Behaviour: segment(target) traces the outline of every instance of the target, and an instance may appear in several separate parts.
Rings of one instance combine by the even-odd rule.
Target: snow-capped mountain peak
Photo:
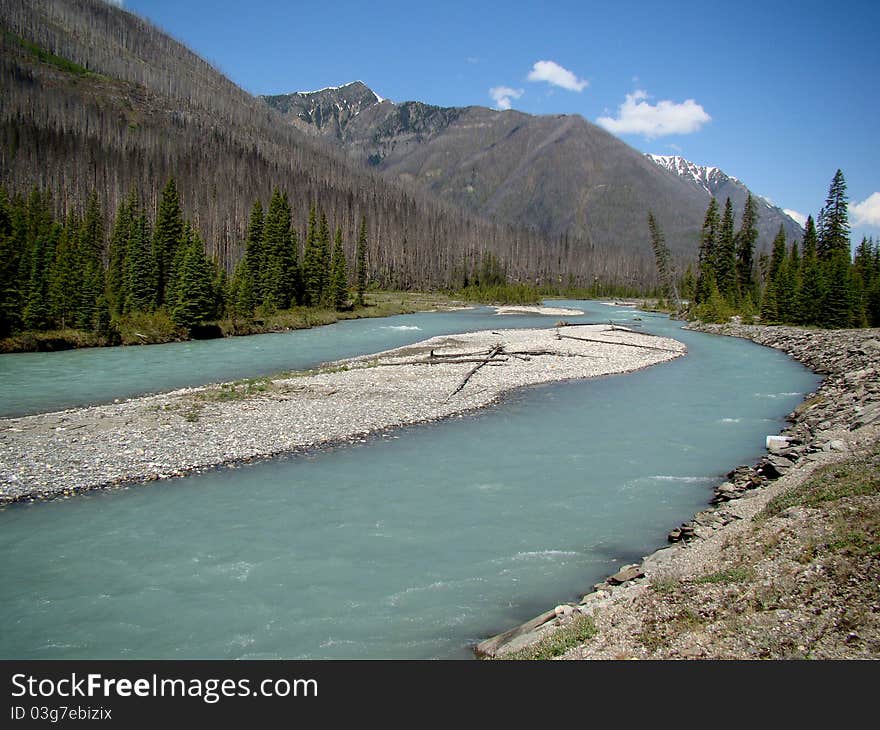
[[[731,176],[727,175],[717,167],[699,165],[677,155],[657,155],[648,153],[646,156],[659,166],[681,177],[688,179],[702,188],[712,196],[719,185],[727,180],[739,181]]]
[[[736,210],[742,210],[750,190],[738,179],[713,166],[700,165],[678,155],[660,155],[647,153],[646,157],[660,167],[682,179],[689,184],[702,190],[722,203],[729,196]],[[759,210],[761,221],[759,225],[767,228],[767,232],[772,238],[781,223],[785,229],[787,237],[799,239],[802,234],[802,226],[771,201],[760,195],[751,193],[754,200],[759,203]]]

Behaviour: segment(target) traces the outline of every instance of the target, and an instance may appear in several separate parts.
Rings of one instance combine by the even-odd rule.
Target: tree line
[[[871,326],[880,326],[880,241],[864,238],[852,255],[846,184],[842,171],[837,169],[817,221],[809,215],[802,241],[788,241],[781,226],[773,242],[771,253],[755,257],[757,208],[750,195],[737,230],[729,198],[722,215],[714,198],[709,204],[702,229],[696,277],[689,267],[679,283],[683,296],[692,299],[691,316],[708,321],[724,321],[736,313],[748,320],[758,315],[763,323],[790,324],[839,328]],[[673,278],[667,270],[668,253],[662,251],[662,233],[656,230],[653,216],[649,215],[658,273],[665,284],[668,296]]]
[[[154,216],[134,191],[116,209],[112,225],[107,227],[97,194],[91,194],[81,215],[74,212],[59,220],[54,216],[51,193],[34,188],[28,196],[10,194],[0,185],[0,337],[27,330],[40,331],[69,328],[93,332],[110,342],[119,341],[115,325],[121,318],[138,313],[165,312],[178,329],[191,331],[204,323],[228,316],[247,320],[296,305],[342,309],[349,306],[349,273],[341,227],[337,227],[332,245],[328,217],[313,204],[302,253],[287,194],[275,189],[265,215],[259,199],[253,205],[244,253],[231,279],[216,259],[207,255],[204,242],[192,222],[184,218],[175,179],[170,178],[162,190]],[[367,282],[367,220],[363,218],[357,243],[355,277],[356,303],[362,304]]]

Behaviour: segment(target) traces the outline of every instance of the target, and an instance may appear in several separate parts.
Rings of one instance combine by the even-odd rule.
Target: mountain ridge
[[[659,166],[704,191],[723,205],[729,196],[735,209],[742,209],[749,192],[759,206],[759,214],[763,213],[758,221],[759,235],[765,239],[776,235],[781,224],[788,240],[801,241],[804,232],[802,226],[782,209],[763,196],[752,192],[740,179],[730,175],[716,166],[701,165],[693,162],[680,155],[661,155],[646,153],[646,157]]]
[[[495,110],[480,106],[442,107],[418,101],[376,102],[374,93],[361,81],[315,91],[261,97],[292,125],[339,148],[362,165],[392,179],[492,220],[530,228],[549,237],[575,241],[590,248],[634,253],[651,249],[645,218],[650,209],[657,217],[674,253],[681,259],[695,253],[709,196],[730,196],[737,216],[741,215],[749,191],[740,181],[719,169],[687,162],[692,171],[699,166],[704,179],[690,178],[634,149],[580,115],[531,115],[515,110]],[[782,211],[768,203],[762,207],[758,247],[767,250],[781,222],[789,238],[802,236],[802,229]]]

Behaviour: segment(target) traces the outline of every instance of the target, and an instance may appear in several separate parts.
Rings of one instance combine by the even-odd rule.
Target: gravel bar
[[[314,371],[190,388],[115,403],[0,420],[0,504],[66,496],[97,488],[176,477],[204,469],[361,440],[373,434],[406,425],[440,420],[487,406],[512,389],[544,383],[631,372],[685,355],[686,346],[675,340],[646,335],[607,325],[582,325],[547,329],[486,331],[433,338],[402,348],[337,362]]]

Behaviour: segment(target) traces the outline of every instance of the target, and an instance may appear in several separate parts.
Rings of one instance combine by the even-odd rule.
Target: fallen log
[[[611,341],[592,338],[578,337],[567,335],[563,335],[557,331],[557,339],[568,339],[612,345],[619,345],[665,352],[679,352],[672,349],[634,343],[630,343],[621,341]]]
[[[471,369],[455,389],[450,394],[447,398],[447,400],[461,391],[477,371],[488,363],[497,355],[501,353],[504,349],[502,345],[498,345],[493,347],[487,357]]]

